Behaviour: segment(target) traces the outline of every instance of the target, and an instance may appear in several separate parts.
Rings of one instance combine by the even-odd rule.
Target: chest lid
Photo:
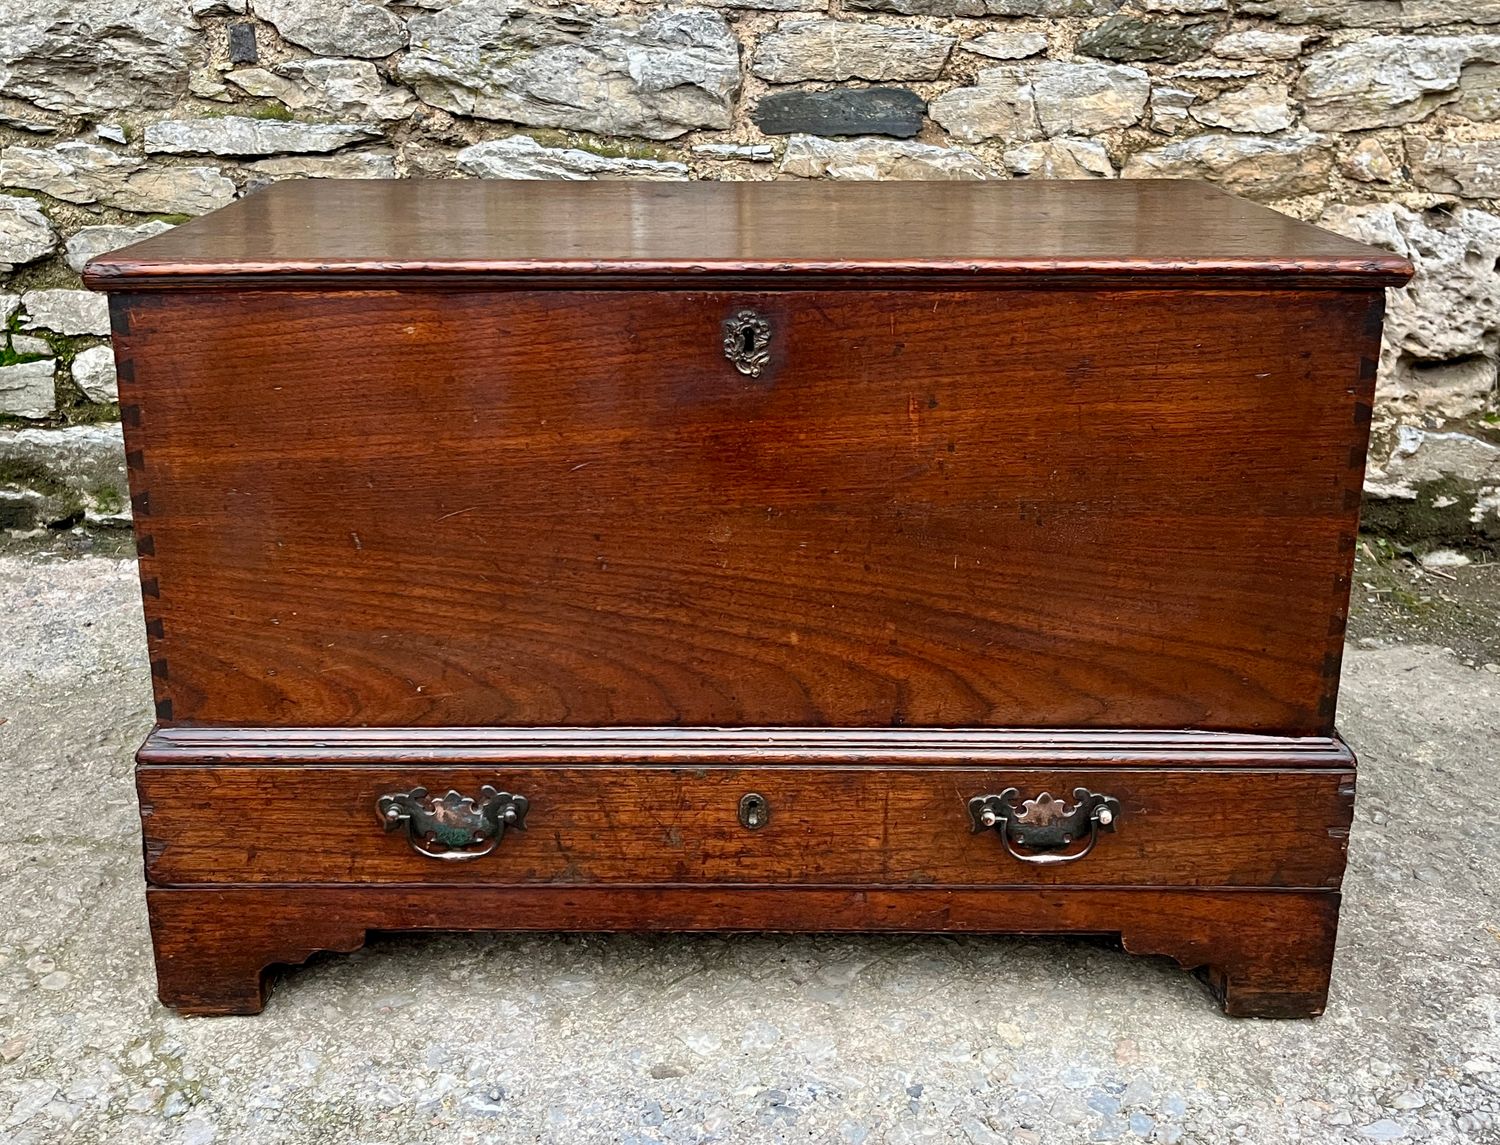
[[[1312,287],[1398,285],[1412,274],[1405,258],[1333,234],[1204,184],[1186,181],[804,182],[580,182],[437,180],[305,180],[280,183],[151,239],[92,260],[83,274],[86,284],[102,291],[162,288],[430,286],[487,284],[561,288],[872,287],[1036,285],[1040,281],[1082,281],[1094,284]]]

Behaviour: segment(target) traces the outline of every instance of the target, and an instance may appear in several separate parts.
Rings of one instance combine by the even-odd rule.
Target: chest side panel
[[[1381,304],[1374,291],[1004,291],[972,292],[210,292],[118,296],[114,309],[159,705],[164,721],[264,725],[722,725],[1179,727],[1313,733],[1331,727]],[[749,308],[770,324],[769,361],[757,377],[739,373],[724,355],[722,321]]]

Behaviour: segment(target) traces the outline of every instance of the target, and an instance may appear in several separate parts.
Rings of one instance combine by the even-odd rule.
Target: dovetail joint
[[[130,312],[128,304],[124,298],[116,294],[110,294],[108,298],[108,307],[113,333],[117,335],[128,335],[130,331]]]

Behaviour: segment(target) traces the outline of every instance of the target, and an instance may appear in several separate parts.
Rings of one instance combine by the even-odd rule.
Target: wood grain
[[[1156,291],[926,295],[868,291],[811,295],[265,292],[236,294],[231,324],[216,293],[125,296],[115,310],[139,533],[150,548],[152,651],[162,721],[234,725],[979,726],[1195,728],[1329,734],[1381,308],[1378,292],[1172,292],[1169,322]],[[762,378],[741,377],[721,355],[720,320],[747,305],[773,321],[773,365]]]
[[[973,769],[641,767],[437,768],[411,764],[385,767],[142,767],[138,772],[148,879],[156,885],[283,882],[329,883],[626,884],[1111,885],[1247,886],[1337,888],[1341,879],[1354,794],[1353,771],[1274,771]],[[967,801],[1016,787],[1024,799],[1048,792],[1067,799],[1079,785],[1121,800],[1119,823],[1085,859],[1062,866],[1033,866],[1008,857],[994,832],[973,833]],[[402,832],[386,833],[375,811],[380,795],[424,787],[434,796],[452,789],[474,799],[485,784],[530,800],[526,830],[507,832],[494,853],[473,862],[444,863],[412,853]],[[764,795],[772,810],[766,827],[749,831],[736,818],[740,798],[751,791]]]
[[[1222,732],[1106,730],[847,728],[501,728],[191,727],[178,725],[154,728],[136,755],[141,764],[326,764],[521,765],[649,763],[699,766],[708,763],[748,766],[859,764],[905,767],[950,766],[1165,768],[1354,769],[1355,755],[1339,737],[1294,737]]]
[[[668,889],[469,887],[456,897],[450,889],[372,886],[356,888],[242,887],[147,890],[161,1001],[189,1015],[257,1013],[267,1001],[267,966],[300,963],[319,950],[351,951],[363,943],[367,930],[732,931],[872,931],[948,933],[1117,934],[1129,953],[1165,956],[1199,973],[1231,1016],[1312,1017],[1326,1006],[1339,900],[1337,892],[1048,889],[975,890],[753,889],[727,893],[712,887]]]
[[[252,1013],[264,1003],[264,967],[358,946],[372,929],[881,930],[1120,934],[1126,948],[1197,968],[1232,1014],[1313,1015],[1327,995],[1354,762],[1332,730],[1383,308],[1382,289],[1411,275],[1409,263],[1203,186],[1165,182],[940,184],[586,184],[287,182],[87,266],[86,283],[108,290],[158,724],[138,759],[148,873],[148,896],[162,999],[190,1013]],[[1121,799],[1119,830],[1076,866],[1039,872],[968,829],[966,797],[1006,786],[1065,793],[1082,784]],[[493,783],[532,798],[531,825],[472,866],[435,868],[374,822],[384,791]],[[751,378],[724,359],[722,322],[748,307],[771,324],[769,365]],[[747,832],[733,814],[747,789],[771,799],[771,825]]]
[[[987,287],[1046,277],[1055,285],[1193,281],[1250,288],[1400,285],[1412,270],[1399,255],[1360,244],[1198,182],[1008,180],[990,183],[816,182],[710,183],[307,180],[281,182],[171,231],[91,261],[84,274],[87,285],[105,289],[173,289],[208,283],[222,289],[296,282],[332,286],[355,280],[364,286],[545,285],[556,289],[614,287],[668,289],[807,287],[874,281],[882,285]]]

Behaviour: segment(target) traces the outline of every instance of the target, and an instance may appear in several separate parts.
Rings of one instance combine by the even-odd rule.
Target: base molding
[[[161,1001],[185,1014],[249,1014],[261,1011],[269,991],[268,968],[301,963],[319,951],[350,952],[363,944],[368,931],[473,931],[888,932],[1118,935],[1129,953],[1167,956],[1205,981],[1228,1015],[1250,1017],[1313,1017],[1325,1008],[1341,896],[1333,891],[1136,888],[889,889],[853,888],[619,888],[348,886],[227,886],[147,889]]]
[[[1273,767],[1350,768],[1355,756],[1338,735],[1300,737],[1220,731],[1102,729],[691,727],[582,728],[516,727],[212,727],[168,725],[155,728],[137,754],[138,762],[151,765],[241,763],[294,766],[391,762],[513,765],[571,763],[680,765],[707,762],[768,766],[784,763],[797,765],[923,763],[972,766],[1082,763],[1092,766]]]

